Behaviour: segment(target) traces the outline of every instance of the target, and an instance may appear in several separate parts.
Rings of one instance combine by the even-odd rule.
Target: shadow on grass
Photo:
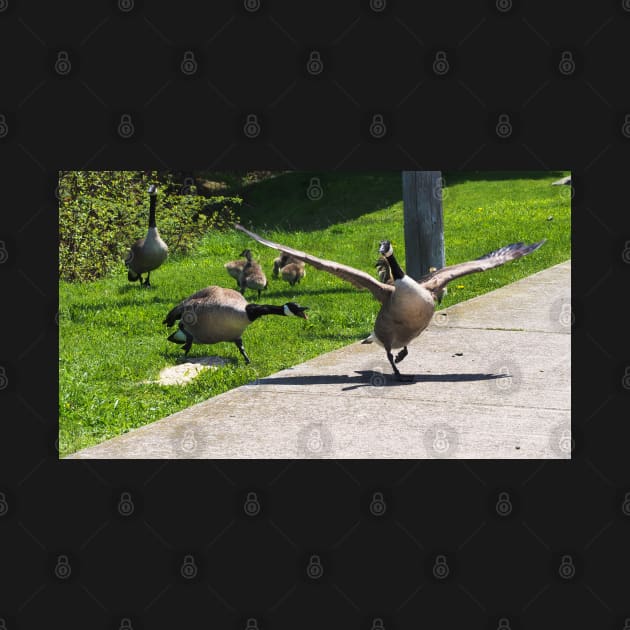
[[[504,374],[471,373],[451,374],[423,374],[413,375],[413,381],[398,381],[393,374],[385,374],[372,370],[356,370],[358,376],[338,375],[333,374],[329,375],[292,376],[282,377],[265,377],[260,379],[258,385],[302,385],[333,384],[343,384],[348,386],[342,388],[342,392],[366,386],[371,386],[376,388],[394,386],[407,386],[419,382],[460,382],[493,380],[508,377]]]
[[[103,303],[81,304],[79,310],[102,311],[106,308],[110,310],[118,308],[131,307],[141,307],[153,304],[161,304],[165,305],[165,309],[164,316],[177,302],[170,298],[162,297],[155,295],[149,300],[134,300],[132,295],[127,299],[109,300],[105,306]]]
[[[255,231],[265,230],[270,228],[287,231],[298,229],[305,231],[320,230],[390,206],[402,200],[402,173],[398,171],[365,173],[311,172],[290,172],[246,186],[240,192],[245,200],[239,211],[241,222]],[[469,181],[497,181],[515,179],[526,179],[537,180],[551,177],[558,178],[565,174],[561,171],[442,171],[448,186]],[[321,195],[313,199],[308,192],[315,182],[320,187]]]
[[[160,289],[159,283],[153,284],[153,283],[148,287],[141,286],[138,281],[133,283],[121,284],[117,289],[118,293],[121,294],[149,294],[154,291],[159,291]]]

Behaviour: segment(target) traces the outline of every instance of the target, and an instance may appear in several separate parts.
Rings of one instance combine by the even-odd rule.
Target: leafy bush
[[[59,204],[59,274],[61,279],[72,281],[87,281],[102,277],[121,264],[131,244],[146,234],[149,204],[148,185],[155,182],[158,186],[156,219],[160,234],[169,247],[169,254],[186,253],[206,231],[227,229],[237,218],[236,212],[242,201],[239,197],[218,196],[206,197],[198,195],[191,180],[183,186],[175,182],[171,174],[148,171],[60,171],[58,192]]]

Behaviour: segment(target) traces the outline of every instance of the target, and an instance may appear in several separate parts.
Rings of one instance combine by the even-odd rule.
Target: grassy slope
[[[178,259],[173,257],[152,276],[153,287],[146,291],[127,283],[122,265],[117,275],[85,285],[60,283],[60,451],[63,455],[155,420],[214,395],[360,339],[370,332],[378,306],[368,292],[360,292],[334,277],[308,267],[304,282],[292,289],[284,282],[271,279],[271,263],[276,253],[247,239],[245,235],[233,232],[208,234],[193,255]],[[483,174],[448,175],[444,204],[447,265],[474,258],[499,246],[519,240],[530,242],[547,237],[547,244],[531,256],[484,274],[475,274],[452,283],[442,307],[468,299],[570,258],[570,204],[567,187],[551,187],[550,182],[566,173],[494,174],[487,180]],[[242,221],[278,241],[373,273],[379,239],[390,237],[402,262],[404,258],[400,173],[364,175],[319,174],[324,193],[321,201],[310,201],[305,194],[312,175],[289,174],[256,185],[246,192]],[[245,246],[250,247],[269,275],[269,287],[260,302],[282,303],[291,299],[311,308],[308,321],[269,316],[253,323],[244,334],[244,343],[253,363],[245,367],[235,345],[193,346],[190,356],[220,355],[234,361],[218,370],[206,370],[186,386],[161,386],[142,382],[155,379],[162,368],[176,363],[183,354],[179,347],[166,341],[167,331],[160,321],[175,303],[200,288],[212,284],[231,287],[235,284],[223,269],[223,263],[236,257]],[[246,297],[252,301],[256,295],[247,291]]]

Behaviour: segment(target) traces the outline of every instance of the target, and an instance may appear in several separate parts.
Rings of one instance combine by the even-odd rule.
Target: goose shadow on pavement
[[[391,374],[386,374],[372,370],[356,370],[357,376],[339,375],[316,375],[273,377],[263,377],[258,381],[258,385],[305,385],[328,384],[345,384],[341,391],[347,391],[366,386],[380,387],[385,386],[406,386],[421,382],[456,382],[493,380],[501,378],[506,378],[510,375],[502,374],[474,373],[444,374],[423,374],[413,375],[413,381],[399,381]]]

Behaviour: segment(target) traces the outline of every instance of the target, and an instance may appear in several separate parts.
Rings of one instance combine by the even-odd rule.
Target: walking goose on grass
[[[250,360],[243,346],[242,334],[249,324],[264,315],[297,316],[307,320],[306,311],[309,307],[301,307],[294,302],[288,302],[283,305],[269,305],[249,304],[243,296],[235,290],[213,286],[209,286],[195,293],[175,306],[166,316],[163,323],[170,327],[179,321],[179,328],[166,339],[171,342],[184,344],[182,347],[187,355],[193,343],[202,344],[212,344],[226,341],[235,343],[247,364]]]
[[[418,336],[430,324],[435,308],[435,304],[441,296],[447,283],[461,276],[494,268],[526,255],[541,247],[545,240],[529,245],[514,243],[491,252],[475,260],[448,266],[425,275],[418,282],[406,275],[397,262],[390,241],[381,241],[379,251],[389,264],[394,281],[393,285],[380,282],[365,272],[333,261],[318,258],[309,254],[270,241],[248,230],[239,224],[234,224],[236,228],[260,243],[288,254],[313,266],[346,280],[358,288],[369,290],[382,305],[375,321],[374,332],[363,343],[376,342],[384,348],[394,373],[399,381],[413,381],[413,375],[402,375],[396,365],[407,356],[409,343]],[[401,348],[394,359],[392,350]]]
[[[240,289],[241,294],[244,294],[246,287],[258,291],[258,299],[260,299],[261,290],[268,288],[267,287],[267,279],[259,263],[253,260],[252,253],[249,249],[245,249],[241,254],[241,256],[245,256],[246,262],[239,277]]]
[[[168,248],[165,242],[160,237],[156,223],[155,215],[157,194],[157,189],[156,185],[150,185],[148,192],[150,198],[149,221],[148,230],[145,237],[136,241],[131,247],[124,262],[128,270],[128,281],[133,282],[139,280],[141,286],[150,287],[150,272],[158,268],[168,256]],[[146,278],[143,282],[142,273],[147,273]]]

